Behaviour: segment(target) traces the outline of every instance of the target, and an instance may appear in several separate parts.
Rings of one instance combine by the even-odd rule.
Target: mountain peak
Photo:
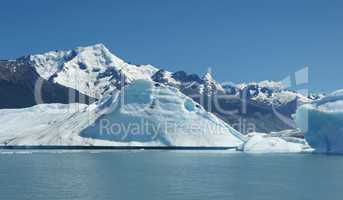
[[[208,81],[214,81],[214,79],[211,73],[212,72],[206,72],[202,78],[203,80]]]
[[[119,77],[125,77],[125,82],[129,82],[138,79],[149,79],[157,70],[156,68],[150,65],[134,65],[126,62],[109,51],[104,44],[101,43],[92,45],[74,48],[73,50],[53,51],[41,54],[31,55],[29,58],[33,66],[42,78],[53,81],[65,86],[76,89],[82,93],[94,97],[101,96],[107,92],[112,91],[118,84],[122,82]]]
[[[107,49],[107,48],[103,43],[97,43],[93,45],[89,45],[94,47],[97,48]]]
[[[111,53],[107,47],[103,44],[101,43],[97,43],[97,44],[86,46],[82,46],[75,48],[75,51],[79,52],[86,51],[101,51],[105,53]]]

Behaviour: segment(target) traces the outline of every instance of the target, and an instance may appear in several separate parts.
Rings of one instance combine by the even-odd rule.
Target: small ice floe
[[[244,152],[251,153],[291,153],[310,152],[312,151],[309,147],[304,139],[292,137],[277,137],[264,133],[251,133],[250,132],[248,140],[238,149]]]

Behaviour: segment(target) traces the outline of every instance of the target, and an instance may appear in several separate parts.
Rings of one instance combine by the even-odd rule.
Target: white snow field
[[[202,107],[173,87],[164,86],[147,80],[136,80],[122,91],[104,98],[100,101],[89,106],[81,104],[45,104],[23,109],[8,109],[0,110],[0,122],[2,126],[0,133],[0,145],[61,145],[102,146],[177,146],[212,147],[236,147],[242,144],[245,137],[211,113],[206,112]]]
[[[291,137],[281,137],[271,136],[270,134],[260,133],[251,133],[249,134],[249,138],[239,149],[247,153],[294,153],[309,152],[313,150],[308,146],[308,145],[304,139],[297,138]]]
[[[316,152],[327,153],[343,153],[343,90],[340,90],[328,95],[319,100],[315,101],[311,104],[307,104],[302,106],[297,110],[295,118],[298,127],[305,133],[305,137],[308,143],[314,148]]]

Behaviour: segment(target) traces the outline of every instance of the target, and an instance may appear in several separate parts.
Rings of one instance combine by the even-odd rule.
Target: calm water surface
[[[22,199],[47,200],[64,200],[69,199],[86,200],[90,199],[99,200],[114,199],[123,200],[127,199],[166,200],[192,199],[197,200],[231,199],[240,200],[253,199],[274,200],[307,199],[311,200],[320,199],[343,199],[343,156],[336,156],[301,154],[293,154],[275,155],[271,154],[257,155],[252,155],[240,153],[206,152],[144,151],[117,151],[95,152],[84,151],[78,152],[70,151],[56,153],[38,152],[24,154],[20,152],[9,154],[0,153],[0,199],[13,200]]]

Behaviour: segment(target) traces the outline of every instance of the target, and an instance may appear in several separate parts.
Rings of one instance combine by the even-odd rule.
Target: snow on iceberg
[[[4,109],[0,110],[0,123],[2,126],[0,130],[0,145],[47,145],[72,144],[72,140],[78,135],[71,137],[70,133],[76,130],[77,125],[81,126],[83,123],[80,117],[81,112],[78,110],[84,110],[87,105],[79,104],[41,104],[36,106],[22,109]],[[63,126],[68,124],[69,126],[74,125],[75,127],[71,128],[63,127],[66,129],[59,129]],[[78,120],[75,120],[76,116]]]
[[[0,145],[63,145],[98,146],[192,146],[211,147],[215,146],[228,147],[236,147],[242,144],[243,136],[214,115],[205,111],[202,107],[176,89],[145,80],[138,80],[121,92],[117,93],[89,106],[78,104],[65,105],[61,104],[43,104],[29,108],[0,110],[0,122],[2,126],[0,133]]]
[[[94,126],[91,126],[81,132],[81,137],[102,139],[107,141],[148,143],[149,144],[165,146],[212,146],[235,147],[242,143],[243,136],[238,132],[214,115],[206,111],[198,104],[175,88],[144,80],[138,80],[123,90],[116,101],[118,103],[110,103],[111,106],[107,113],[98,118]]]
[[[316,152],[329,153],[343,153],[343,90],[339,90],[319,100],[315,101],[311,104],[307,104],[300,107],[297,111],[295,117],[296,122],[298,127],[305,133],[305,138],[309,145],[314,148]]]

